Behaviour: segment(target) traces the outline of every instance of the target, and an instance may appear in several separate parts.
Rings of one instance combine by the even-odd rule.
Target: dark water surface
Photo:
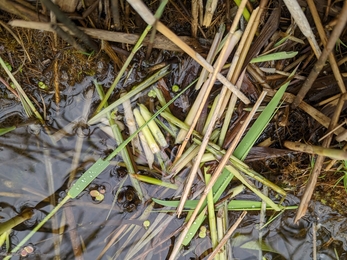
[[[116,142],[100,129],[99,125],[86,126],[83,116],[90,116],[89,109],[85,110],[86,103],[91,102],[91,108],[98,102],[97,93],[93,91],[92,100],[87,99],[87,91],[93,89],[92,77],[87,77],[81,83],[74,86],[68,86],[62,92],[62,99],[58,108],[48,93],[44,97],[47,108],[47,128],[37,125],[23,126],[0,137],[0,221],[5,221],[17,215],[25,208],[34,208],[34,217],[13,229],[11,236],[11,246],[18,244],[48,212],[52,210],[52,206],[65,197],[69,184],[70,173],[75,172],[77,178],[99,158],[103,158],[116,147]],[[106,191],[103,202],[95,202],[86,190],[76,200],[71,200],[37,233],[28,242],[35,250],[26,259],[62,259],[75,259],[73,251],[74,240],[83,245],[83,259],[96,259],[107,243],[117,234],[124,234],[127,229],[136,228],[132,237],[127,241],[129,234],[116,240],[101,259],[126,259],[132,251],[132,247],[145,235],[146,230],[143,226],[143,220],[167,222],[166,228],[160,230],[140,252],[127,259],[133,259],[148,250],[140,259],[166,259],[174,242],[170,235],[182,225],[183,221],[170,214],[152,212],[144,220],[141,216],[150,203],[142,203],[132,212],[128,212],[117,203],[112,207],[116,190],[124,180],[124,186],[131,186],[130,180],[119,176],[117,164],[121,159],[118,155],[106,170],[92,182],[90,189],[102,189]],[[247,260],[258,259],[262,252],[264,259],[313,259],[313,230],[317,228],[317,259],[337,259],[337,255],[342,259],[347,259],[347,249],[346,236],[347,223],[345,218],[316,202],[309,215],[301,220],[297,225],[293,224],[295,211],[286,211],[262,230],[263,242],[259,244],[259,213],[250,212],[236,231],[228,245],[233,259]],[[208,234],[205,238],[195,238],[178,259],[203,259],[207,250],[212,248]],[[1,122],[2,126],[12,121],[23,121],[26,117],[20,103],[1,100]],[[174,191],[143,184],[146,198],[172,198]],[[297,198],[289,196],[288,205],[296,205],[300,202]],[[230,226],[240,213],[229,213]],[[80,155],[76,157],[76,146],[80,142]],[[66,129],[61,135],[56,134],[60,129]],[[11,259],[21,259],[18,254]],[[105,220],[111,209],[110,217]],[[74,160],[77,166],[72,168]],[[5,254],[4,246],[1,254]]]

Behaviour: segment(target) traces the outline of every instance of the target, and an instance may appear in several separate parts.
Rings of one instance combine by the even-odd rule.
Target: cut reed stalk
[[[169,66],[166,66],[139,84],[132,90],[126,94],[122,96],[97,114],[88,121],[88,124],[95,124],[109,112],[114,109],[118,106],[122,104],[124,101],[129,99],[137,94],[147,88],[160,79],[169,73]],[[103,103],[107,102],[105,101],[106,102],[101,102]]]
[[[147,142],[153,154],[159,153],[160,149],[155,140],[148,127],[146,126],[141,130],[146,139]],[[136,107],[133,111],[136,121],[139,126],[140,127],[144,125],[145,124],[145,120],[142,116],[140,112]]]
[[[203,26],[208,27],[210,26],[212,19],[214,13],[217,6],[218,1],[216,0],[207,0],[205,7],[205,13],[203,21]]]
[[[162,148],[166,148],[168,145],[165,137],[157,125],[154,120],[153,120],[148,123],[148,126],[152,134],[157,142]],[[143,117],[145,121],[149,121],[149,119],[153,116],[143,104],[139,104],[138,106],[139,106],[141,114]]]

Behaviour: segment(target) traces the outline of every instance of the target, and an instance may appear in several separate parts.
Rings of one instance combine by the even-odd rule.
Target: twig
[[[247,211],[243,211],[239,218],[238,219],[234,224],[228,231],[218,245],[211,254],[208,259],[208,260],[212,260],[214,257],[225,244],[229,239],[229,238],[241,222],[246,215],[247,213]]]
[[[294,109],[299,105],[309,90],[323,68],[328,57],[341,33],[344,28],[347,21],[347,2],[345,2],[340,14],[336,25],[327,44],[318,60],[315,64],[313,68],[300,90],[293,102],[291,107]]]
[[[75,35],[77,37],[88,46],[88,47],[96,52],[100,51],[99,50],[98,46],[90,39],[88,35],[87,35],[74,24],[70,19],[70,18],[65,15],[56,5],[51,2],[51,0],[42,0],[42,3],[50,10],[55,14],[58,20],[66,25]]]
[[[125,33],[89,28],[77,27],[93,38],[112,42],[116,42],[128,44],[135,44],[140,36],[136,34]],[[11,20],[8,24],[12,26],[34,29],[48,31],[52,31],[49,23],[36,22],[19,20]],[[160,35],[156,35],[153,48],[163,49],[171,51],[183,52],[181,51],[183,50],[164,36]],[[180,36],[179,38],[190,46],[197,50],[201,50],[201,46],[197,40],[190,37],[184,36]],[[149,44],[149,37],[145,37],[143,44],[144,46]],[[64,30],[67,27],[59,24]]]
[[[191,3],[192,20],[191,25],[192,37],[196,38],[197,37],[198,21],[198,0],[192,0]]]

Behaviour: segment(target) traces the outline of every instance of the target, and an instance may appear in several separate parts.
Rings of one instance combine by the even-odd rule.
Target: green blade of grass
[[[0,131],[0,136],[5,134],[16,129],[16,126],[11,126],[13,127],[1,128]]]
[[[184,246],[188,245],[195,235],[203,222],[205,220],[206,216],[206,212],[207,208],[205,207],[200,214],[199,214],[194,223],[189,230],[189,231],[185,237],[182,243]]]
[[[270,54],[257,57],[253,58],[250,62],[250,63],[254,63],[270,61],[286,59],[292,58],[296,56],[298,52],[297,51],[294,51],[290,52],[279,52]]]
[[[261,210],[261,201],[240,200],[233,200],[228,203],[228,210],[233,210],[237,211],[242,210],[248,210],[246,211],[253,210]],[[180,201],[169,201],[152,198],[153,201],[158,204],[163,206],[176,208],[178,206],[179,202]],[[185,207],[188,209],[194,209],[198,203],[198,200],[187,200]],[[295,209],[299,207],[295,205],[296,206],[287,206],[283,207],[283,209],[288,210]],[[273,209],[269,206],[267,206],[267,209],[269,210]]]
[[[78,196],[103,170],[105,170],[110,163],[108,160],[104,160],[100,158],[74,183],[68,192],[68,197],[69,195],[72,199]]]
[[[250,14],[247,8],[245,7],[243,11],[243,16],[247,22],[248,22],[250,18]],[[234,0],[234,2],[238,5],[236,6],[240,6],[241,2],[241,0]]]
[[[133,177],[140,181],[155,185],[166,187],[172,189],[178,189],[177,185],[167,182],[162,181],[152,177],[138,174],[132,174]]]
[[[254,123],[250,129],[234,151],[233,155],[237,158],[243,161],[246,157],[252,147],[269,122],[273,116],[278,104],[280,101],[286,89],[290,82],[287,82],[280,88],[272,99]]]

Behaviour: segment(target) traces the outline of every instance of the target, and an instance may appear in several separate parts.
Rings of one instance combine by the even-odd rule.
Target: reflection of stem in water
[[[56,199],[55,195],[54,182],[52,166],[51,158],[50,154],[50,150],[45,147],[43,147],[44,153],[44,159],[46,172],[46,176],[48,184],[48,191],[51,209],[53,209],[56,205]],[[58,236],[54,236],[54,245],[55,255],[59,255],[60,253],[60,241]],[[57,234],[58,226],[58,221],[56,216],[53,216],[52,221],[52,234]]]

